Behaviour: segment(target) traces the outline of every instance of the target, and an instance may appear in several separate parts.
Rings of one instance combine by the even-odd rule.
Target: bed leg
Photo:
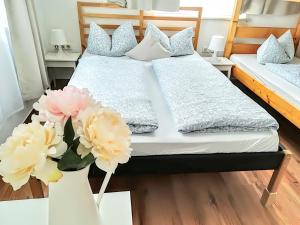
[[[261,200],[262,205],[266,207],[271,205],[276,202],[277,190],[280,183],[287,168],[289,161],[291,160],[292,154],[290,151],[286,150],[284,150],[284,153],[285,155],[283,159],[279,168],[280,169],[275,170],[273,173],[269,183],[267,187],[264,191],[262,195]]]

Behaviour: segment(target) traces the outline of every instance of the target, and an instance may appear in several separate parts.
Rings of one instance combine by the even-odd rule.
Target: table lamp
[[[209,44],[209,45],[208,49],[213,51],[213,60],[217,60],[217,52],[219,51],[223,51],[224,49],[225,41],[224,36],[217,35],[213,35]]]
[[[63,29],[52,29],[51,32],[51,44],[55,46],[58,46],[58,54],[64,54],[63,47],[63,46],[68,44],[66,38],[65,33]]]

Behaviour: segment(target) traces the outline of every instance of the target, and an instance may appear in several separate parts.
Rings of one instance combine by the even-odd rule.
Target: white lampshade
[[[208,49],[216,52],[217,51],[222,51],[224,50],[225,40],[223,36],[215,35],[213,35],[210,42]]]
[[[66,38],[65,33],[63,29],[52,29],[51,34],[51,44],[53,45],[57,45],[59,46],[68,44]]]

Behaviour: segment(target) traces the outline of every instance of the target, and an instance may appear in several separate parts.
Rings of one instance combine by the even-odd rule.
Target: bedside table
[[[53,67],[70,67],[75,69],[76,68],[76,64],[81,54],[81,53],[70,52],[66,52],[63,54],[59,54],[56,52],[48,52],[45,56],[45,58],[46,68]],[[56,86],[56,78],[54,75],[53,84],[54,82],[54,86]]]
[[[203,57],[203,58],[214,66],[221,71],[226,71],[228,79],[230,79],[232,66],[235,64],[228,59],[224,57],[217,57],[217,61],[216,59],[215,61],[213,57]]]

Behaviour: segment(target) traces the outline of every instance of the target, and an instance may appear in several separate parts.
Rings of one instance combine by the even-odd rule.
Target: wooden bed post
[[[300,43],[300,17],[299,15],[298,22],[296,28],[295,38],[294,42],[295,40],[295,44],[299,45]]]
[[[139,13],[139,41],[142,41],[143,35],[144,37],[143,30],[145,25],[144,24],[144,10],[140,10]]]
[[[230,57],[234,40],[237,27],[239,19],[241,9],[242,5],[242,0],[236,0],[234,7],[233,15],[230,23],[228,32],[227,37],[224,54],[225,57],[228,58]]]
[[[197,51],[199,35],[200,35],[199,32],[200,34],[200,29],[202,14],[202,7],[198,12],[198,19],[196,23],[195,32],[194,47],[195,50]]]
[[[282,179],[284,174],[286,171],[289,161],[291,160],[292,154],[290,151],[286,150],[284,150],[284,154],[285,154],[280,166],[279,169],[275,170],[273,173],[269,183],[267,187],[264,191],[261,198],[261,202],[263,206],[269,206],[276,202],[276,199],[278,187]]]
[[[78,19],[79,23],[80,33],[81,44],[82,52],[83,52],[86,46],[85,42],[84,31],[84,21],[82,13],[83,13],[82,10],[82,4],[81,2],[77,2]]]

